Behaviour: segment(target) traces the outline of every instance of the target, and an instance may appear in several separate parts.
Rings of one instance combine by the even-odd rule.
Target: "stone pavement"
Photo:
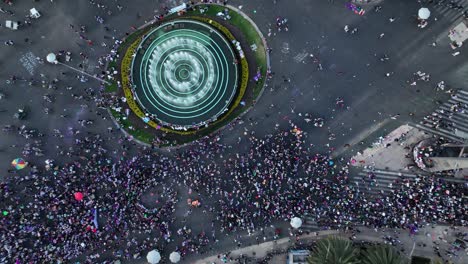
[[[460,90],[455,93],[445,102],[440,102],[440,107],[422,119],[420,123],[402,125],[385,136],[381,136],[366,149],[359,151],[350,160],[352,165],[356,167],[371,167],[377,169],[404,172],[413,172],[425,174],[430,174],[419,169],[416,165],[412,155],[413,149],[418,143],[425,139],[436,137],[447,140],[456,144],[462,144],[468,132],[468,114],[466,113],[468,104],[468,91]],[[468,176],[464,170],[459,170],[455,173],[455,177],[462,179]]]
[[[273,241],[269,241],[258,245],[254,245],[236,250],[231,251],[230,256],[234,258],[242,254],[243,255],[260,259],[264,258],[269,252],[273,251],[282,250],[286,250],[290,247],[294,245],[294,241],[293,241],[288,237]],[[320,239],[331,235],[337,235],[340,233],[335,230],[330,230],[328,231],[320,231],[318,236],[314,233],[304,235],[299,237],[298,242],[303,242]],[[224,262],[217,257],[219,256],[211,256],[194,262],[194,264],[203,264],[220,263]]]
[[[351,161],[354,166],[358,167],[371,166],[375,168],[392,170],[397,171],[408,171],[408,164],[414,163],[411,157],[413,156],[406,157],[407,153],[411,153],[412,146],[428,136],[407,125],[402,125],[384,137],[380,137],[378,141],[374,143],[368,148],[352,157]]]

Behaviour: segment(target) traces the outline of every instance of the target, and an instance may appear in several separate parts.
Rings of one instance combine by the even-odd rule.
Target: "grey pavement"
[[[416,235],[410,235],[404,230],[376,230],[369,228],[359,227],[359,232],[354,232],[350,231],[346,232],[335,230],[320,231],[294,237],[288,237],[230,251],[221,252],[217,255],[203,258],[192,263],[199,264],[228,263],[240,263],[235,259],[241,256],[246,256],[254,260],[246,263],[254,263],[265,259],[269,253],[278,256],[267,262],[271,264],[284,263],[286,256],[285,252],[292,248],[307,249],[311,249],[310,246],[315,241],[332,236],[336,236],[351,240],[355,242],[366,242],[382,244],[390,244],[396,247],[400,251],[402,255],[408,258],[411,256],[421,256],[434,259],[438,257],[433,247],[438,247],[441,254],[450,252],[449,260],[455,263],[465,263],[468,259],[468,255],[462,250],[456,250],[452,244],[455,240],[454,237],[456,233],[468,231],[462,227],[432,226],[428,225],[420,229]]]

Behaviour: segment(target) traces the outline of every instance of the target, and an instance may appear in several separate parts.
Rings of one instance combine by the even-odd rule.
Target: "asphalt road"
[[[253,109],[242,118],[246,122],[222,133],[221,143],[235,145],[246,129],[262,136],[269,133],[277,127],[288,128],[290,120],[305,131],[312,150],[318,152],[331,151],[330,147],[340,150],[344,144],[356,145],[349,154],[358,149],[360,141],[372,141],[377,136],[385,134],[385,130],[407,122],[416,122],[437,107],[433,102],[448,96],[435,90],[436,83],[444,80],[449,87],[466,89],[464,82],[468,76],[465,45],[459,49],[461,55],[453,57],[447,36],[448,30],[453,27],[458,15],[451,12],[442,15],[435,10],[428,26],[422,30],[416,26],[415,18],[420,4],[416,1],[381,1],[382,11],[372,12],[372,5],[364,7],[368,9],[364,16],[359,16],[345,8],[344,1],[301,0],[253,1],[229,1],[233,6],[238,6],[253,19],[266,37],[271,50],[271,64],[275,77],[269,82],[263,95]],[[87,1],[22,1],[11,6],[1,3],[0,7],[15,12],[13,16],[0,12],[0,22],[9,19],[23,21],[31,7],[36,7],[43,16],[15,31],[0,27],[0,92],[7,95],[0,103],[0,127],[11,124],[18,127],[24,124],[44,134],[44,156],[28,160],[33,163],[43,165],[46,158],[65,161],[58,151],[72,145],[74,139],[69,128],[78,129],[83,133],[90,132],[107,133],[107,127],[115,127],[104,111],[96,108],[93,101],[74,99],[71,94],[85,95],[86,88],[98,92],[100,84],[92,79],[82,84],[76,77],[76,73],[58,65],[42,64],[33,59],[37,57],[44,59],[48,52],[65,50],[73,53],[70,65],[77,67],[81,63],[87,72],[97,73],[98,57],[108,55],[113,36],[118,39],[132,31],[131,26],[140,26],[166,7],[172,7],[181,1],[115,1],[94,1],[106,5],[105,10]],[[20,156],[24,144],[31,141],[16,134],[0,132],[0,176],[7,174],[12,159]],[[419,70],[431,75],[430,81],[411,86],[406,82]],[[326,119],[324,127],[318,128],[304,120],[305,113]],[[289,18],[289,32],[276,32],[275,23],[277,17]],[[20,106],[27,106],[30,111],[26,121],[14,120],[13,115]],[[93,41],[92,47],[75,32],[82,24],[86,27],[85,37]],[[95,124],[85,129],[76,122],[81,119],[95,119]],[[63,140],[52,136],[53,129],[58,129],[67,135]],[[358,29],[356,34],[345,33],[344,25]],[[14,84],[6,84],[13,74],[26,81],[17,80]],[[193,217],[194,225],[203,224],[203,216]],[[43,100],[47,93],[56,98],[51,104]],[[335,104],[337,97],[343,98],[345,106],[341,108]],[[113,149],[117,134],[109,138],[108,146]],[[58,81],[55,89],[46,88],[55,77]],[[310,53],[319,60],[324,70],[319,70]],[[52,108],[54,112],[47,115],[42,111],[45,106]],[[95,21],[96,14],[104,19],[104,25]],[[6,40],[14,40],[14,46],[2,45]],[[385,53],[390,59],[384,63],[379,60]],[[38,85],[27,85],[32,77]],[[89,59],[80,59],[80,51]],[[395,120],[389,118],[397,114],[401,115]],[[330,133],[334,134],[335,140],[329,140]],[[116,7],[119,3],[123,6],[121,11]],[[392,17],[397,18],[393,23],[388,20]],[[104,118],[95,115],[99,111]],[[273,33],[268,36],[270,27]],[[46,87],[40,85],[44,80]],[[235,150],[244,150],[241,146]],[[386,73],[393,73],[389,78]]]
[[[395,1],[390,4],[383,2],[381,11],[377,13],[370,10],[363,16],[359,16],[348,10],[341,3],[293,1],[257,1],[253,2],[231,1],[234,6],[242,5],[245,12],[253,18],[265,35],[272,50],[271,57],[275,78],[269,82],[264,94],[252,111],[244,117],[256,123],[252,128],[259,134],[266,134],[278,124],[283,128],[291,120],[308,133],[308,141],[321,151],[327,149],[326,143],[338,148],[354,139],[365,130],[382,122],[395,114],[402,114],[394,123],[416,121],[435,107],[433,103],[436,98],[445,96],[434,91],[435,84],[443,79],[449,87],[463,88],[463,81],[468,72],[463,55],[452,57],[446,36],[454,18],[441,16],[424,29],[416,27],[414,17],[420,5],[415,2]],[[174,1],[165,1],[149,8],[140,0],[131,5],[123,5],[122,12],[118,10],[114,1],[109,1],[110,16],[103,10],[85,1],[57,2],[40,1],[33,4],[41,12],[42,17],[32,21],[32,25],[13,32],[2,26],[2,41],[13,40],[15,45],[2,47],[0,54],[2,83],[0,90],[8,96],[2,102],[0,117],[1,124],[21,124],[12,117],[18,106],[27,106],[32,110],[27,120],[20,123],[33,127],[46,134],[54,128],[63,129],[76,126],[74,119],[92,118],[94,110],[92,103],[87,103],[91,108],[83,109],[83,103],[73,99],[71,93],[79,95],[87,88],[98,89],[100,84],[92,80],[82,85],[75,77],[75,73],[61,66],[36,63],[30,72],[23,64],[28,64],[28,57],[44,57],[50,51],[68,50],[73,53],[71,65],[76,67],[81,61],[78,53],[82,52],[89,58],[83,63],[87,72],[96,73],[97,58],[108,53],[108,48],[99,45],[104,42],[109,46],[112,40],[103,36],[120,38],[132,30],[130,26],[138,26],[148,20],[165,6],[172,6]],[[2,135],[2,159],[9,160],[19,155],[20,141],[16,135]],[[59,81],[56,90],[27,85],[27,81],[18,81],[12,86],[4,82],[13,75],[48,82],[57,77]],[[22,20],[33,3],[19,3],[11,7],[5,5],[5,9],[14,11],[15,15],[0,14],[3,19]],[[411,86],[406,83],[417,70],[429,73],[432,81]],[[304,113],[325,118],[325,126],[319,129],[304,121]],[[278,16],[289,18],[289,32],[275,32],[274,23]],[[55,111],[47,116],[41,109],[47,104],[41,99],[44,94],[54,95],[57,99],[50,106]],[[94,45],[90,46],[73,31],[81,25],[86,26],[87,30],[83,35],[93,41]],[[236,141],[244,127],[238,126],[225,139],[227,143]],[[97,131],[112,126],[111,122],[101,121],[90,129]],[[343,31],[344,25],[358,29],[357,33],[352,35]],[[345,108],[336,107],[335,100],[339,97],[344,98]],[[310,54],[314,55],[324,67],[320,72]],[[103,17],[105,21],[102,26],[94,18],[95,14]],[[391,59],[384,63],[378,59],[385,54]],[[329,133],[335,133],[336,140],[328,142]],[[50,137],[48,147],[55,147],[54,139]],[[59,118],[67,112],[70,118]],[[9,166],[6,162],[0,165],[5,169]],[[390,22],[389,17],[395,17],[396,21]],[[395,73],[389,77],[384,76],[389,72]],[[411,112],[416,113],[412,118],[407,114]],[[270,27],[273,34],[267,37]],[[437,47],[430,46],[436,40]],[[74,88],[70,90],[63,89],[69,86]],[[460,51],[464,54],[464,46]]]

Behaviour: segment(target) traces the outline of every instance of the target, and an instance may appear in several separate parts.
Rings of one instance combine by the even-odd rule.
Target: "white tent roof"
[[[172,263],[176,263],[180,261],[181,257],[180,253],[176,252],[172,252],[169,257],[169,258]]]
[[[297,229],[301,227],[302,225],[302,220],[298,217],[294,217],[292,218],[290,223],[293,228]]]
[[[46,58],[47,62],[51,63],[55,63],[56,61],[56,55],[53,53],[49,53]]]
[[[151,264],[155,264],[159,263],[159,262],[161,259],[160,253],[156,250],[151,250],[153,251],[148,252],[147,257],[147,261]]]
[[[431,13],[429,9],[422,7],[424,8],[420,8],[418,12],[418,15],[420,19],[424,19],[424,20],[429,18]]]

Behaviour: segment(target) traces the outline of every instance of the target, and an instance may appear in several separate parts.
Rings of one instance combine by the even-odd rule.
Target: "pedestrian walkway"
[[[430,115],[426,116],[419,124],[413,126],[431,134],[433,134],[452,141],[459,142],[463,142],[468,140],[468,92],[461,90],[454,95],[448,101],[444,103]]]
[[[418,177],[431,177],[431,175],[425,173],[421,174],[409,173],[405,173],[396,171],[384,170],[375,170],[365,169],[356,175],[351,177],[351,180],[359,187],[359,191],[365,193],[372,195],[377,195],[379,194],[384,195],[388,194],[392,192],[392,190],[396,190],[404,183],[408,180],[413,181],[419,181]],[[464,179],[444,177],[440,176],[436,176],[434,177],[443,178],[446,182],[460,183],[464,183],[468,182]]]
[[[364,170],[351,178],[358,187],[360,192],[361,192],[373,195],[382,194],[387,194],[394,190],[398,188],[404,179],[414,180],[418,176],[415,174],[405,173],[392,171],[380,170],[374,170],[364,169]]]
[[[305,231],[317,231],[322,229],[317,225],[317,224],[314,218],[310,216],[305,216],[303,220],[304,220],[303,225],[302,223],[301,229]]]
[[[440,0],[438,1],[434,1],[434,3],[431,9],[431,6],[429,6],[430,10],[434,12],[436,17],[446,19],[448,19],[452,21],[456,21],[458,19],[463,15],[463,11],[468,10],[468,0],[462,0],[444,1]]]
[[[254,245],[242,248],[235,250],[229,252],[229,257],[234,259],[240,256],[246,256],[251,258],[260,259],[265,258],[268,253],[274,251],[283,251],[294,245],[295,241],[289,237],[287,237],[274,241],[269,241],[258,245]],[[303,242],[314,240],[321,239],[328,236],[341,234],[336,230],[330,230],[326,231],[321,231],[318,235],[315,233],[302,235],[297,237],[300,241],[305,241]],[[208,257],[195,261],[191,261],[191,263],[200,264],[225,263],[232,263],[234,261],[224,260],[225,253],[213,256]]]

